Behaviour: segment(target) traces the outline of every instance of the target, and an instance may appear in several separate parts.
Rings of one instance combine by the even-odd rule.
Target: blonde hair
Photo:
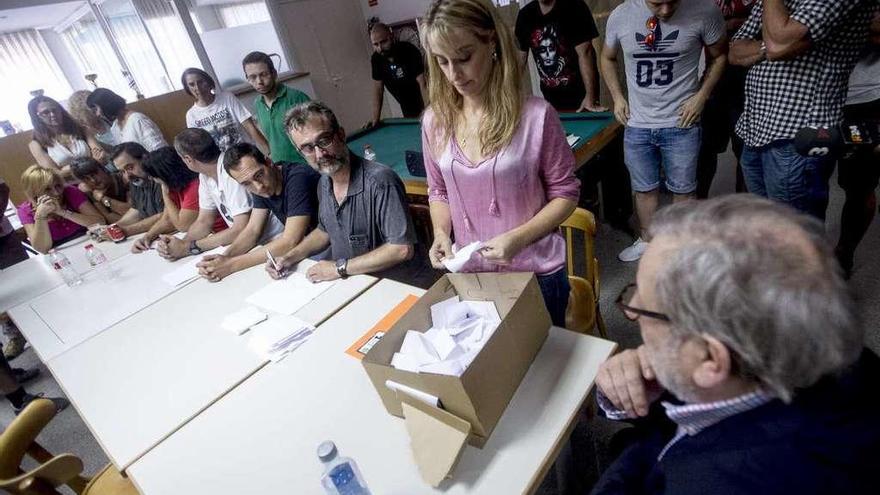
[[[21,184],[24,191],[29,200],[33,201],[51,187],[53,187],[57,184],[64,185],[62,177],[57,171],[34,164],[30,166],[22,173],[21,180]]]
[[[105,132],[107,126],[94,112],[87,104],[86,101],[91,92],[87,90],[81,90],[73,92],[68,100],[69,113],[79,124],[88,130],[93,134],[97,134]]]
[[[453,133],[457,116],[463,106],[463,98],[445,77],[434,54],[434,44],[438,42],[447,46],[452,39],[452,30],[463,28],[485,43],[495,42],[496,47],[491,70],[484,92],[484,107],[488,113],[478,132],[484,155],[498,152],[511,141],[520,119],[523,106],[523,97],[521,93],[520,66],[518,53],[511,30],[501,18],[493,4],[487,0],[435,0],[429,8],[423,21],[423,44],[427,53],[429,99],[436,123],[435,128],[442,143],[447,143]]]

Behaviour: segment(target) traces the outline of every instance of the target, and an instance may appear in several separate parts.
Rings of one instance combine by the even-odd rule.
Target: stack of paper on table
[[[313,300],[334,285],[336,281],[312,283],[303,274],[296,272],[286,278],[272,282],[247,298],[245,302],[252,304],[268,311],[287,315],[291,315]]]
[[[221,324],[223,328],[236,334],[241,335],[249,329],[259,323],[267,319],[268,315],[249,305],[248,307],[230,314],[225,317]]]
[[[283,315],[269,319],[251,328],[251,337],[248,345],[260,355],[274,362],[280,360],[289,353],[295,350],[309,338],[314,331],[314,327],[294,317]]]
[[[162,280],[170,286],[175,287],[195,279],[199,277],[198,269],[196,265],[200,262],[204,256],[219,254],[224,253],[225,247],[220,246],[188,261],[173,271],[163,275]]]
[[[431,306],[432,327],[423,333],[412,330],[407,331],[399,351],[392,356],[391,365],[395,368],[416,373],[431,373],[455,376],[461,376],[480,351],[502,320],[493,301],[462,301],[456,296]]]

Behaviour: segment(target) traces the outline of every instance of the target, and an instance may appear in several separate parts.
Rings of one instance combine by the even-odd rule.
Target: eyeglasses
[[[665,314],[630,306],[629,304],[637,292],[637,286],[634,282],[625,286],[614,302],[623,313],[626,318],[632,321],[636,321],[641,316],[669,322],[670,318]]]
[[[656,32],[659,26],[659,19],[655,16],[651,16],[646,22],[646,27],[649,31],[644,40],[645,45],[650,49],[654,48],[656,40]]]
[[[336,141],[337,135],[335,131],[329,134],[326,134],[319,138],[313,143],[307,143],[298,147],[302,153],[310,155],[314,154],[316,147],[324,151],[331,147]]]

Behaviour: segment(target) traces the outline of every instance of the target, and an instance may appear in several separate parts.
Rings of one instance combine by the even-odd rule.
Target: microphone
[[[830,127],[805,127],[798,131],[794,140],[795,148],[799,154],[808,157],[836,157],[848,152],[852,152],[861,147],[874,146],[880,145],[880,120],[873,120],[863,121],[853,120],[844,122],[838,126]]]

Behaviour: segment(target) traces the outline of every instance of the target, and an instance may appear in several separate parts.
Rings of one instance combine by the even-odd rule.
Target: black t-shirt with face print
[[[576,111],[586,95],[585,85],[580,72],[578,55],[574,47],[598,37],[598,31],[591,12],[583,0],[557,0],[555,5],[547,14],[543,14],[540,9],[539,1],[534,1],[522,8],[517,18],[515,32],[520,50],[532,52],[537,67],[544,98],[559,111]]]

